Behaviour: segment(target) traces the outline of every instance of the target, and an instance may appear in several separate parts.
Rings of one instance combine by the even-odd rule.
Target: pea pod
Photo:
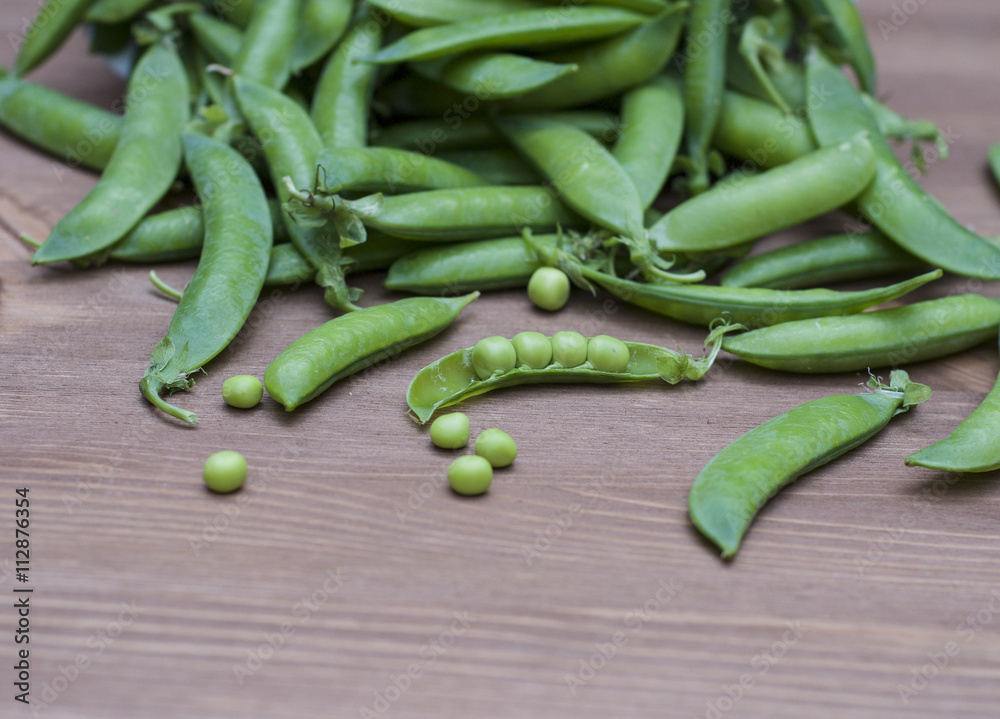
[[[906,252],[890,240],[877,232],[858,234],[842,234],[794,244],[750,257],[735,265],[722,276],[720,284],[733,287],[765,287],[783,289],[824,286],[830,283],[857,280],[873,277],[916,272],[926,268],[926,264]]]
[[[684,124],[684,110],[680,84],[674,77],[662,76],[629,91],[622,97],[622,131],[612,151],[614,157],[631,180],[639,194],[642,208],[648,209],[662,190],[672,166],[682,136]]]
[[[595,368],[593,361],[585,359],[574,366],[566,366],[555,360],[541,368],[533,368],[525,364],[517,365],[505,372],[497,372],[485,379],[481,379],[473,363],[474,348],[467,348],[450,354],[421,369],[411,382],[407,391],[407,400],[410,410],[420,423],[428,421],[437,410],[496,389],[529,384],[550,383],[587,383],[600,384],[647,381],[660,379],[673,385],[685,379],[698,380],[710,369],[718,352],[719,339],[729,327],[723,327],[712,332],[705,344],[711,348],[708,357],[698,359],[661,347],[641,343],[623,342],[629,353],[627,364],[619,371],[609,371]],[[594,338],[586,338],[589,344]]]
[[[918,466],[950,472],[987,472],[1000,469],[1000,405],[1000,376],[994,386],[978,407],[945,438],[909,456],[904,462],[909,466]]]
[[[239,53],[244,40],[244,34],[239,27],[206,13],[193,13],[188,18],[191,30],[198,44],[212,61],[230,67]]]
[[[850,0],[792,0],[809,22],[820,38],[826,51],[838,59],[851,65],[863,89],[870,94],[875,92],[876,75],[873,56],[866,37],[864,24],[856,5]]]
[[[857,205],[876,227],[910,253],[950,272],[980,279],[1000,279],[1000,247],[968,230],[954,220],[940,204],[924,192],[899,162],[888,143],[879,131],[877,123],[848,79],[820,52],[814,49],[807,56],[807,75],[809,87],[822,94],[827,99],[813,108],[809,116],[810,126],[822,146],[837,145],[860,131],[868,131],[875,153],[877,168],[874,180],[857,199]]]
[[[869,383],[870,393],[833,395],[805,403],[755,428],[720,451],[698,474],[689,494],[689,514],[698,530],[719,547],[724,558],[732,558],[739,550],[742,539],[754,518],[767,501],[782,488],[804,474],[829,462],[865,442],[884,428],[893,417],[930,397],[930,387],[910,381],[906,372],[899,370],[892,372],[888,386],[873,378]]]
[[[491,52],[465,54],[455,57],[446,57],[410,64],[413,70],[424,77],[438,82],[459,93],[472,94],[481,100],[496,100],[516,97],[543,87],[578,69],[575,64],[553,63],[511,53]]]
[[[0,80],[0,125],[17,136],[61,159],[72,167],[81,166],[102,171],[107,165],[118,142],[123,122],[122,117],[38,84],[7,77]]]
[[[292,55],[296,42],[299,14],[303,0],[255,0],[249,23],[243,35],[243,41],[234,60],[233,70],[242,78],[273,89],[282,89],[290,77]]]
[[[519,185],[540,184],[542,179],[537,171],[529,165],[515,152],[508,148],[490,149],[442,151],[436,155],[439,159],[463,167],[483,179],[488,185]]]
[[[382,42],[383,27],[367,12],[357,20],[327,60],[314,93],[310,112],[325,148],[363,147],[367,144],[368,130],[368,120],[372,90],[377,68],[366,63],[357,62],[358,59],[377,50]]]
[[[150,365],[140,383],[142,394],[155,406],[173,416],[190,423],[198,423],[194,413],[175,407],[160,397],[161,391],[188,390],[194,383],[189,376],[220,353],[239,331],[255,305],[266,275],[272,243],[272,224],[263,190],[253,168],[237,152],[217,141],[197,135],[184,134],[185,161],[204,206],[205,241],[198,267],[175,312],[165,337],[153,350]],[[218,167],[227,167],[225,178],[219,179]]]
[[[673,54],[681,35],[688,2],[676,2],[661,14],[620,35],[579,47],[543,55],[539,59],[555,63],[576,65],[579,69],[533,92],[502,102],[505,109],[517,112],[545,110],[556,110],[593,103],[599,100],[610,98],[630,88],[649,81],[660,74]]]
[[[324,149],[319,153],[317,163],[323,194],[339,194],[347,191],[368,193],[373,192],[389,192],[394,194],[423,190],[481,186],[487,184],[484,180],[466,169],[435,157],[400,149],[380,147],[340,148]]]
[[[47,0],[44,6],[40,9],[26,35],[19,51],[14,70],[18,76],[25,75],[40,65],[61,47],[65,40],[84,16],[95,0]]]
[[[407,0],[403,3],[396,0],[370,0],[369,4],[383,11],[404,24],[417,27],[427,27],[533,9],[552,7],[546,0],[477,0],[473,3],[466,0]]]
[[[443,26],[420,29],[409,33],[399,40],[364,59],[377,64],[384,64],[410,60],[427,60],[459,52],[495,49],[512,49],[540,47],[557,43],[571,43],[608,37],[643,23],[649,18],[641,14],[610,8],[571,6],[559,9],[555,14],[551,9],[526,10],[456,22]]]
[[[121,23],[134,17],[153,4],[156,0],[96,0],[90,8],[86,15],[87,21],[108,24]]]
[[[842,206],[864,191],[876,173],[876,158],[868,138],[860,133],[834,146],[817,150],[787,164],[759,174],[720,184],[674,208],[649,229],[649,234],[659,252],[702,251],[738,245],[826,213]]]
[[[714,147],[728,156],[743,161],[745,169],[767,169],[785,165],[817,149],[816,145],[807,123],[794,115],[786,114],[773,105],[737,92],[728,91],[723,94],[719,120],[712,142]]]
[[[188,115],[188,83],[182,64],[171,46],[162,41],[148,49],[140,59],[129,83],[127,108],[120,139],[103,175],[85,199],[65,216],[52,230],[48,238],[32,259],[33,264],[80,259],[98,254],[119,240],[166,194],[176,177],[181,161],[181,129]]]
[[[893,367],[949,355],[974,346],[996,335],[1000,324],[1000,302],[974,294],[964,294],[844,317],[822,317],[806,321],[788,322],[726,339],[724,350],[756,365],[789,372],[818,373],[863,370],[869,368]]]
[[[289,411],[313,399],[337,381],[385,359],[394,357],[407,348],[435,336],[449,326],[464,307],[478,297],[478,292],[459,297],[445,298],[408,298],[387,304],[365,308],[336,318],[305,334],[286,348],[270,363],[265,372],[264,383],[269,394]]]
[[[296,41],[294,46],[291,65],[293,72],[297,72],[311,65],[321,59],[334,47],[344,34],[349,25],[354,4],[353,0],[303,0],[301,7]]]

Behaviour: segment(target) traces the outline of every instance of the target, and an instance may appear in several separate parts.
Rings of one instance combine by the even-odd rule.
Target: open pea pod
[[[530,384],[552,383],[561,384],[582,383],[601,384],[648,381],[660,379],[673,385],[685,379],[695,381],[702,378],[711,367],[718,353],[722,337],[726,332],[739,327],[722,324],[713,329],[706,340],[709,351],[706,357],[700,359],[665,348],[642,343],[624,342],[629,351],[629,362],[621,372],[597,370],[589,360],[572,368],[553,361],[547,366],[537,369],[523,364],[505,372],[497,372],[485,379],[480,379],[473,364],[473,348],[467,348],[447,355],[420,370],[411,382],[407,392],[407,401],[411,411],[420,423],[426,423],[438,409],[456,404],[466,399],[501,388]]]

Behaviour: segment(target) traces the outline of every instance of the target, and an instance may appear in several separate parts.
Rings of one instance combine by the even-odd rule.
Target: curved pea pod
[[[425,77],[438,82],[460,93],[473,94],[481,100],[500,100],[518,96],[545,86],[563,76],[575,72],[578,68],[575,64],[553,63],[518,54],[497,52],[483,52],[443,58],[410,64],[412,69]]]
[[[819,287],[830,283],[917,272],[926,268],[926,263],[912,256],[879,232],[858,234],[842,234],[794,244],[752,256],[735,265],[720,278],[720,285],[735,287],[764,287],[780,289],[795,289],[805,287]]]
[[[123,122],[123,117],[37,84],[9,77],[0,80],[0,126],[35,146],[61,159],[72,167],[83,166],[96,170],[104,170],[117,146]]]
[[[817,150],[787,164],[762,173],[724,182],[675,207],[649,229],[649,235],[659,253],[711,250],[741,244],[821,215],[840,207],[863,192],[876,173],[876,159],[869,139],[860,133],[834,146]]]
[[[328,53],[337,43],[348,28],[354,4],[353,0],[303,0],[301,7],[296,41],[293,50],[291,66],[294,73],[315,63]]]
[[[820,145],[826,146],[838,144],[858,131],[868,130],[875,151],[877,167],[874,180],[857,199],[857,205],[876,227],[910,253],[950,272],[980,279],[1000,279],[1000,248],[957,223],[940,204],[921,189],[901,164],[880,132],[876,121],[848,79],[820,52],[814,49],[807,56],[807,80],[810,88],[823,94],[825,101],[816,105],[809,114],[810,125]]]
[[[522,287],[526,287],[531,275],[541,264],[519,236],[460,243],[419,250],[399,258],[390,267],[384,283],[386,289],[407,291],[419,294],[432,294],[464,292],[475,290],[486,291]],[[558,240],[557,234],[535,236],[533,240],[545,246],[555,247]]]
[[[165,337],[153,350],[150,365],[140,383],[141,392],[153,405],[173,416],[193,424],[198,420],[194,414],[166,402],[159,393],[189,389],[194,383],[190,375],[220,353],[239,331],[255,305],[266,276],[272,244],[272,223],[264,193],[253,167],[235,151],[218,141],[198,135],[184,134],[185,159],[204,207],[205,240],[198,266],[176,309]],[[218,167],[227,168],[223,181],[218,180]]]
[[[254,0],[249,22],[243,35],[243,41],[233,61],[233,70],[240,77],[273,89],[282,89],[290,78],[293,52],[296,44],[299,16],[303,0]]]
[[[236,26],[206,13],[193,13],[188,18],[191,30],[198,44],[213,62],[230,66],[239,52],[244,39],[242,30]]]
[[[269,394],[289,411],[316,397],[337,381],[385,359],[395,357],[404,350],[441,332],[451,324],[463,308],[479,296],[478,291],[461,297],[443,298],[409,298],[383,305],[364,308],[336,318],[305,334],[286,348],[270,363],[265,372],[264,383]]]
[[[461,166],[485,180],[489,185],[526,185],[540,183],[542,178],[536,170],[528,164],[515,152],[508,148],[499,148],[495,149],[480,149],[445,151],[438,153],[437,158]]]
[[[806,122],[794,115],[785,113],[770,103],[736,92],[726,91],[723,96],[719,119],[712,142],[713,146],[725,155],[743,161],[745,169],[767,169],[785,165],[816,150],[817,146]]]
[[[317,160],[317,171],[323,194],[337,194],[347,191],[368,193],[373,192],[399,193],[425,190],[480,186],[487,184],[478,175],[459,166],[432,156],[400,149],[381,147],[339,147],[321,150]]]
[[[108,24],[120,23],[134,17],[153,4],[156,0],[96,0],[90,8],[86,15],[87,21]]]
[[[964,294],[843,317],[823,317],[805,321],[790,322],[760,329],[727,339],[723,348],[743,360],[768,368],[798,373],[818,373],[863,370],[869,368],[893,367],[949,355],[974,346],[997,335],[1000,324],[1000,302],[974,294]]]
[[[966,419],[961,422],[949,436],[929,446],[910,455],[904,462],[909,466],[919,466],[949,472],[987,472],[1000,469],[1000,376],[994,386],[981,403]]]
[[[450,54],[474,50],[531,48],[549,46],[560,43],[573,43],[607,37],[636,26],[648,20],[644,15],[612,8],[570,6],[554,11],[550,9],[525,10],[456,22],[447,25],[416,30],[364,59],[377,64],[392,63],[407,60],[427,60]]]
[[[574,48],[544,55],[539,58],[548,62],[577,65],[578,70],[532,92],[503,102],[503,108],[513,111],[553,110],[585,105],[607,98],[650,80],[659,74],[673,55],[680,38],[688,5],[686,2],[676,2],[662,13],[631,30],[614,37]]]
[[[551,4],[543,0],[477,0],[473,3],[466,0],[407,0],[403,3],[396,0],[371,0],[369,4],[378,8],[400,22],[414,27],[427,27],[533,9],[551,8]]]
[[[680,83],[676,78],[662,76],[629,91],[622,98],[622,130],[611,152],[635,186],[644,209],[649,207],[662,190],[674,161],[682,136],[684,124],[684,111]]]
[[[94,256],[120,240],[169,190],[180,168],[182,153],[180,134],[188,115],[188,85],[185,71],[174,49],[164,41],[149,48],[138,61],[129,83],[127,108],[119,142],[103,174],[86,198],[65,216],[52,230],[48,238],[32,259],[33,264],[79,259]]]
[[[930,397],[930,387],[910,381],[905,371],[897,370],[892,373],[888,387],[873,379],[868,383],[872,391],[865,394],[833,395],[805,403],[755,428],[720,451],[698,474],[689,494],[689,514],[698,530],[720,548],[724,558],[732,558],[737,552],[744,536],[754,518],[767,501],[782,488],[804,474],[825,464],[867,441],[885,427],[893,417]]]
[[[575,383],[603,384],[648,381],[659,379],[673,385],[685,379],[696,381],[706,374],[714,362],[722,335],[733,328],[724,325],[715,329],[706,340],[706,346],[710,348],[708,356],[699,359],[661,347],[642,343],[624,342],[629,351],[629,359],[626,368],[619,372],[597,370],[589,361],[574,367],[566,367],[554,361],[544,368],[536,369],[523,365],[503,373],[497,372],[487,379],[480,379],[472,363],[473,348],[467,348],[450,354],[421,369],[410,383],[407,392],[407,402],[412,413],[421,424],[427,422],[437,410],[496,389],[529,384],[552,383],[564,384]]]
[[[825,49],[839,61],[849,64],[854,70],[863,89],[869,93],[875,93],[876,75],[873,55],[867,40],[863,21],[857,7],[852,0],[792,0],[809,22],[819,37]]]
[[[84,16],[95,0],[48,0],[38,13],[26,34],[17,56],[15,71],[18,76],[26,74],[40,65],[61,47],[65,40]]]

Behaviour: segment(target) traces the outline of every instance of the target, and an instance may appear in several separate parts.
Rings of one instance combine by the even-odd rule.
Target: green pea
[[[496,372],[506,373],[515,367],[517,358],[516,351],[510,340],[500,336],[495,336],[481,339],[474,347],[472,353],[472,363],[478,377],[484,380],[489,378]]]
[[[488,460],[478,455],[467,455],[455,459],[448,468],[448,480],[453,491],[461,495],[472,496],[483,494],[487,491],[492,481],[493,473],[493,468]]]
[[[570,289],[570,283],[567,275],[561,270],[551,267],[540,267],[534,271],[529,281],[527,290],[528,296],[532,303],[545,310],[554,311],[561,309],[568,301]]]
[[[228,493],[238,490],[244,483],[247,473],[247,464],[245,458],[237,451],[225,450],[211,455],[206,461],[203,468],[203,478],[206,485],[210,490],[219,493]]]
[[[576,332],[568,331],[561,331],[554,334],[551,339],[553,354],[553,360],[564,367],[570,368],[579,366],[588,360],[588,341],[584,336]]]
[[[480,433],[475,442],[475,453],[488,461],[493,468],[499,468],[509,466],[517,456],[517,447],[515,441],[504,431],[497,429],[487,429]]]
[[[630,360],[630,353],[628,347],[621,340],[605,335],[598,335],[590,340],[587,353],[587,359],[595,370],[610,372],[621,372],[625,370]]]
[[[537,332],[522,332],[514,336],[511,342],[515,350],[517,366],[527,366],[533,369],[541,369],[546,367],[551,363],[553,352],[552,345],[547,336]]]
[[[468,417],[464,413],[456,412],[440,416],[432,424],[430,430],[430,438],[435,446],[446,449],[458,449],[468,444],[470,437],[470,425]]]
[[[259,379],[251,375],[238,375],[226,379],[223,384],[222,393],[224,401],[231,406],[244,409],[254,407],[261,401],[263,394],[263,385]]]

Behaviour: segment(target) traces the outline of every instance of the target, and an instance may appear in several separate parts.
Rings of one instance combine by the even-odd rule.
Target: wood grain
[[[698,350],[703,331],[581,293],[558,315],[533,311],[520,291],[489,294],[468,308],[454,328],[377,371],[361,373],[290,415],[269,399],[251,413],[226,407],[220,399],[221,380],[234,373],[257,373],[293,338],[330,317],[316,289],[268,297],[238,340],[177,403],[200,414],[199,428],[181,426],[145,404],[136,386],[174,307],[150,289],[144,267],[31,268],[17,232],[43,236],[95,181],[0,134],[0,510],[6,518],[1,589],[12,589],[14,487],[29,486],[32,503],[32,698],[48,717],[672,717],[791,718],[997,717],[1000,712],[1000,500],[996,474],[959,478],[903,467],[906,454],[945,435],[976,405],[998,374],[995,344],[911,369],[911,375],[935,388],[932,400],[894,422],[874,441],[784,490],[759,516],[736,561],[725,565],[689,524],[685,508],[690,481],[717,450],[753,426],[806,400],[857,386],[858,374],[796,378],[725,361],[697,386],[536,387],[499,392],[467,404],[474,430],[499,426],[518,438],[520,455],[484,498],[459,501],[443,483],[451,453],[437,450],[405,416],[404,389],[415,371],[433,358],[490,334],[570,329]],[[956,136],[949,162],[934,164],[922,182],[963,222],[986,234],[1000,234],[1000,198],[985,169],[986,149],[999,138],[1000,5],[973,0],[911,3],[862,3],[879,67],[880,91],[900,113],[933,119]],[[120,96],[122,84],[99,60],[85,56],[85,39],[79,36],[33,79],[108,107]],[[252,467],[247,489],[235,497],[210,496],[201,486],[200,467],[207,454],[225,448],[242,451]],[[1,716],[28,715],[10,698],[14,641],[3,637]],[[0,19],[5,39],[37,9],[35,0],[4,0]],[[838,230],[844,219],[832,216],[780,236],[772,244]],[[920,297],[942,296],[968,284],[951,278],[922,290]],[[362,279],[368,303],[391,299],[374,276]],[[184,283],[193,263],[159,267],[167,282]],[[934,675],[904,702],[899,692],[922,670]],[[894,7],[917,9],[893,26]],[[14,51],[4,43],[0,61],[9,67]]]

